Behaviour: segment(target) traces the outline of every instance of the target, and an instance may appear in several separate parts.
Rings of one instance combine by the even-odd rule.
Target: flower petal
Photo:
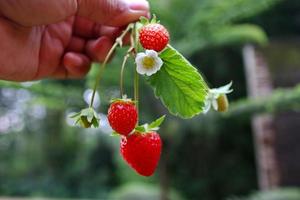
[[[227,94],[233,91],[234,90],[229,88],[232,86],[232,80],[231,82],[224,86],[222,86],[218,88],[216,88],[219,93]]]
[[[160,69],[163,64],[163,62],[161,58],[160,57],[156,57],[155,60],[156,66],[157,64],[158,69]]]
[[[156,51],[152,50],[146,50],[145,53],[146,55],[154,58],[158,57],[158,53]]]
[[[151,75],[156,73],[160,69],[163,64],[163,62],[161,58],[159,57],[157,52],[153,50],[146,50],[145,53],[138,53],[135,60],[137,67],[136,69],[139,74],[146,74],[147,76],[151,76]],[[153,59],[153,67],[152,64],[147,66],[144,65],[146,64],[145,61],[146,57]]]
[[[139,74],[143,75],[147,72],[146,68],[143,67],[143,65],[137,65],[136,70]]]
[[[136,56],[135,60],[136,64],[140,64],[138,63],[142,64],[143,58],[147,55],[145,53],[141,52],[142,53],[138,53]]]
[[[158,71],[156,68],[151,68],[153,69],[148,69],[146,73],[147,76],[150,76],[154,74]]]
[[[210,110],[211,106],[211,101],[207,101],[206,100],[205,105],[203,109],[203,113],[205,114]]]
[[[215,111],[216,110],[217,112],[218,108],[218,104],[216,100],[213,100],[212,103],[212,105]]]

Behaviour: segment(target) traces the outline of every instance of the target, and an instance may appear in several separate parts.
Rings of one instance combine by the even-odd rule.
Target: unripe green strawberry
[[[158,52],[164,49],[168,43],[169,41],[169,34],[167,30],[163,25],[156,23],[151,23],[142,27],[139,32],[139,40],[143,48],[150,50],[154,50]]]
[[[228,101],[227,96],[226,94],[222,94],[217,98],[218,110],[220,112],[226,112],[228,109],[229,105]]]
[[[95,110],[91,107],[84,109],[77,113],[70,115],[70,118],[73,118],[75,120],[75,124],[77,124],[84,128],[88,128],[92,127],[97,128],[99,125],[99,119],[98,115]]]
[[[92,124],[92,123],[87,120],[87,116],[81,116],[81,123],[82,127],[86,128],[90,128]]]
[[[127,135],[132,132],[136,125],[138,116],[137,111],[135,105],[132,101],[128,100],[115,100],[110,106],[108,112],[108,119],[109,123],[113,130],[122,135],[128,136]]]
[[[146,176],[151,176],[154,172],[156,168],[160,158],[162,146],[162,142],[160,136],[154,131],[142,133],[138,132],[135,132],[127,137],[123,136],[120,142],[120,152],[125,160],[135,171],[141,175]]]

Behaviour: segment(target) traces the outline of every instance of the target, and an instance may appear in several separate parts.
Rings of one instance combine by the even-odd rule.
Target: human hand
[[[24,81],[35,80],[45,78],[79,78],[84,76],[89,71],[92,60],[103,61],[114,41],[124,26],[131,22],[138,20],[140,16],[147,16],[149,11],[149,6],[147,0],[53,0],[49,1],[39,0],[2,0],[0,4],[0,79],[4,80],[19,81]]]

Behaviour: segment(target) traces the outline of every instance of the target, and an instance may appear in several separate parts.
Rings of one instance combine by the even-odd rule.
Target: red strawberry
[[[160,136],[154,131],[145,133],[135,132],[131,135],[127,137],[123,136],[120,142],[120,152],[123,157],[130,166],[134,169],[141,175],[146,176],[151,176],[154,172],[157,166],[161,154],[162,142]]]
[[[139,39],[141,44],[145,49],[154,50],[158,52],[164,49],[168,43],[169,41],[169,34],[166,28],[160,24],[156,23],[151,23],[144,26],[140,29],[139,35]]]
[[[133,102],[129,100],[117,100],[111,104],[109,109],[108,112],[108,119],[109,123],[113,130],[122,135],[123,135],[127,136],[135,127],[137,123],[137,118],[138,116],[136,108]]]

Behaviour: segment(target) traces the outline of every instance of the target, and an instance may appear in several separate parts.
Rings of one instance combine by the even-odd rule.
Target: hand
[[[147,1],[143,0],[53,0],[49,1],[41,0],[1,0],[0,6],[0,79],[15,81],[24,81],[35,80],[45,78],[79,78],[84,76],[90,69],[91,61],[103,61],[113,42],[120,33],[123,27],[129,23],[138,20],[140,16],[147,16],[149,7]]]

